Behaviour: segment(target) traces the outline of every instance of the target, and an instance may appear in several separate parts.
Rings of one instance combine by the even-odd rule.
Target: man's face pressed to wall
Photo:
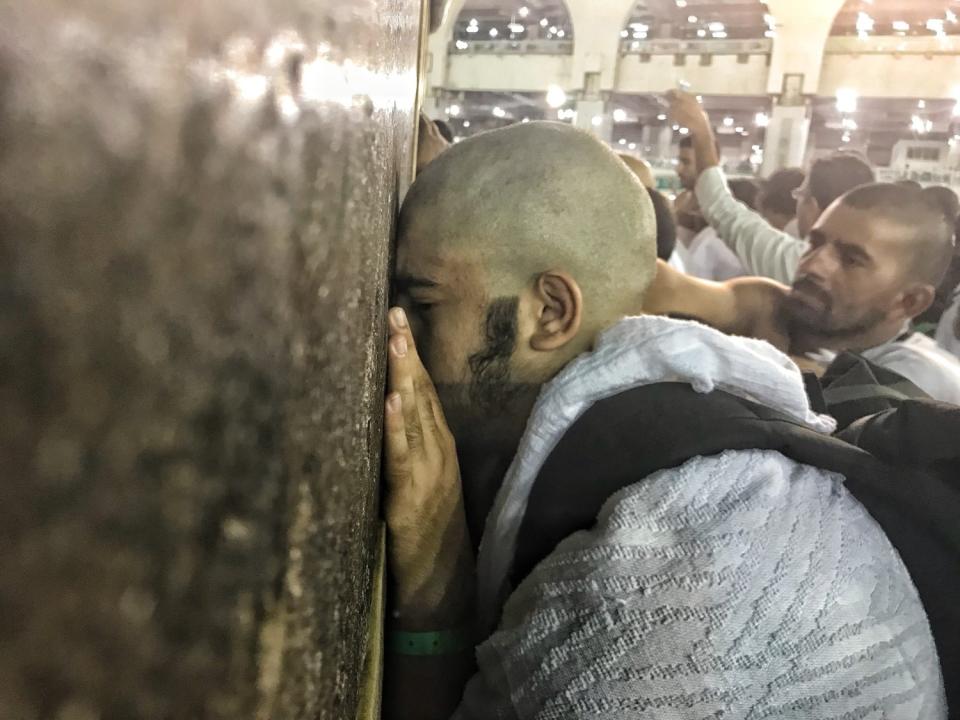
[[[511,359],[517,343],[518,301],[516,297],[490,298],[487,288],[487,274],[481,262],[469,252],[439,251],[426,233],[418,233],[414,230],[403,235],[399,240],[396,283],[397,295],[396,301],[407,313],[420,356],[435,385],[447,420],[458,441],[466,440],[477,425],[495,416],[509,401],[515,389],[511,379]]]

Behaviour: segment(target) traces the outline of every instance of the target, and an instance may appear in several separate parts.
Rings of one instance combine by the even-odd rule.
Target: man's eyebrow
[[[397,290],[402,291],[407,291],[415,289],[432,288],[438,287],[439,283],[430,279],[412,276],[399,276],[395,278],[394,284]]]

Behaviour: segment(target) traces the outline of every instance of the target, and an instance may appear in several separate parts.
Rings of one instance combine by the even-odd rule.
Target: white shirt
[[[898,373],[915,384],[936,400],[960,405],[960,360],[939,347],[934,340],[920,333],[913,333],[903,340],[893,340],[861,353],[864,357],[880,366]]]
[[[808,243],[772,226],[758,213],[736,200],[728,188],[726,176],[718,166],[703,172],[698,179],[695,190],[702,214],[728,248],[733,251],[742,263],[748,274],[771,278],[786,284],[792,284],[800,259],[808,248]]]
[[[936,340],[939,346],[960,359],[960,341],[955,330],[958,317],[960,313],[960,295],[958,295],[951,306],[948,308],[942,317],[937,329],[936,336]]]
[[[676,246],[675,253],[679,255],[687,274],[703,279],[721,282],[748,274],[743,265],[734,253],[720,239],[714,229],[709,226],[695,235],[688,245],[679,240]]]

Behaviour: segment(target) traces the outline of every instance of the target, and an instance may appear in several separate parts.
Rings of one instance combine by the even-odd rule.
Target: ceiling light
[[[628,30],[622,30],[620,34],[621,38],[625,38],[624,39],[628,38],[630,34]]]
[[[520,7],[518,11],[518,15],[522,18],[526,18],[529,14],[529,9],[525,6],[521,7]]]
[[[720,32],[713,32],[711,36],[715,39],[725,39],[729,36],[726,32],[722,31]]]
[[[953,11],[948,8],[945,12],[946,19],[948,22],[956,24],[958,22],[958,18],[957,14]]]
[[[776,38],[777,34],[775,30],[766,30],[764,33],[764,37],[769,38]]]
[[[468,128],[471,126],[471,122],[467,120],[463,122],[463,126],[464,128]]]
[[[687,19],[688,23],[689,23],[693,24],[698,22],[699,18],[695,15],[689,15]]]
[[[742,134],[746,132],[744,127],[740,126],[739,126],[735,128],[735,132],[738,133]]]
[[[542,18],[539,23],[541,27],[546,27],[549,23],[548,19],[546,18]]]
[[[687,0],[676,0],[676,6],[679,8],[683,8],[687,7]]]
[[[731,127],[734,125],[735,121],[733,117],[727,116],[729,117],[724,117],[722,122],[725,127]]]
[[[657,120],[661,121],[665,121],[667,118],[666,114],[660,114],[657,116]]]
[[[649,25],[639,22],[629,23],[629,27],[633,28],[636,32],[648,32],[650,28]]]
[[[672,126],[672,130],[675,131],[679,131],[680,127],[679,124],[675,124]]]
[[[591,124],[595,127],[600,127],[603,123],[603,117],[600,115],[594,115],[591,120]]]
[[[492,27],[489,31],[489,36],[492,38],[496,38],[499,34],[497,29]]]
[[[868,33],[874,30],[875,20],[868,14],[862,11],[858,13],[856,24],[857,33]]]
[[[856,90],[849,88],[839,88],[836,93],[836,108],[842,113],[852,113],[856,112],[859,94]]]
[[[567,95],[561,87],[557,85],[549,85],[546,95],[546,103],[552,108],[559,108],[567,102]]]
[[[465,50],[469,48],[469,43],[465,41],[461,40],[457,40],[456,43],[456,48],[459,50]]]
[[[844,143],[849,143],[851,140],[850,135],[845,133],[840,140]]]
[[[924,109],[926,108],[926,104],[925,100],[919,100],[917,104],[918,109]]]
[[[499,106],[495,106],[492,110],[492,115],[498,118],[503,118],[506,116],[506,112]]]
[[[726,29],[724,23],[720,22],[712,22],[708,24],[708,29],[712,32],[722,32]]]
[[[769,116],[764,112],[758,112],[755,117],[755,124],[759,127],[763,128],[768,127],[770,120]]]
[[[466,32],[471,33],[476,33],[479,31],[479,27],[474,25],[473,25],[466,27]]]
[[[628,145],[628,149],[631,150],[635,150],[637,146],[636,143],[629,143]]]
[[[700,38],[705,38],[707,34],[706,30],[701,29],[697,31],[697,36]]]
[[[549,31],[549,33],[553,34],[558,32],[558,28],[555,26],[550,26]]]
[[[525,27],[518,23],[512,23],[507,26],[511,33],[515,34],[519,34],[525,32]]]
[[[530,121],[528,117],[523,117],[521,123],[523,123],[524,124],[529,122]]]
[[[854,119],[850,118],[844,118],[841,123],[841,127],[849,131],[854,131],[858,129],[858,125]]]
[[[561,38],[565,37],[565,31],[562,29],[561,29],[557,31],[557,37]]]
[[[892,22],[892,28],[896,31],[906,32],[910,29],[910,25],[907,21],[897,20]]]
[[[460,115],[461,110],[460,106],[456,104],[453,104],[447,108],[447,114],[451,116],[456,117]]]
[[[618,142],[619,145],[625,145],[627,144],[627,140],[625,138],[621,138]]]
[[[613,114],[613,118],[615,122],[622,123],[627,121],[627,112],[624,110],[619,108],[614,110]]]
[[[679,133],[684,136],[689,134],[689,129],[685,127],[681,127],[679,130]]]

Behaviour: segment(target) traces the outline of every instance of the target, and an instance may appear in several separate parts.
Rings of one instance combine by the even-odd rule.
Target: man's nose
[[[822,280],[830,278],[838,267],[838,263],[834,253],[828,245],[824,245],[816,248],[811,249],[803,259],[798,269],[798,274]]]

